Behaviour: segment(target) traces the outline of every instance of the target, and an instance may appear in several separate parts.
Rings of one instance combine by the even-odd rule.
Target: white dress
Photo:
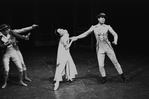
[[[70,54],[69,49],[65,49],[65,46],[69,44],[69,37],[67,36],[62,36],[60,39],[58,48],[57,59],[56,70],[55,74],[54,81],[60,81],[64,80],[62,78],[62,76],[66,75],[65,76],[67,80],[71,80],[76,77],[74,76],[77,75],[77,70],[72,58]]]

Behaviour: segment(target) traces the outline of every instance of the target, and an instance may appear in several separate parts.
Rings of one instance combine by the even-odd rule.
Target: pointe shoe
[[[56,91],[58,89],[59,85],[59,83],[55,83],[54,86],[54,90]]]
[[[6,83],[0,88],[4,89],[7,85],[7,83]]]
[[[25,77],[24,80],[30,82],[32,82],[30,81],[32,80],[27,77]]]
[[[27,83],[26,85],[25,83],[21,81],[21,82],[18,83],[21,85],[27,87]]]

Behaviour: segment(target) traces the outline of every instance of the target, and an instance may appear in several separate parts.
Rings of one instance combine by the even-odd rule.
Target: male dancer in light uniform
[[[1,36],[0,42],[1,40],[0,45],[0,47],[3,47],[4,49],[3,63],[4,65],[4,83],[2,87],[0,88],[5,88],[7,86],[7,82],[9,70],[9,64],[10,58],[12,59],[18,68],[19,72],[19,83],[24,86],[27,86],[27,84],[26,84],[22,81],[23,77],[23,75],[24,67],[22,66],[20,58],[17,52],[16,45],[16,41],[14,35],[15,37],[17,33],[27,32],[28,31],[33,29],[38,25],[32,25],[32,26],[20,29],[18,29],[14,31],[11,30],[8,25],[4,24],[3,23],[0,27],[0,32],[1,32],[0,36]],[[24,37],[24,39],[28,38],[26,36],[22,36],[22,40]]]
[[[88,30],[85,32],[75,37],[72,37],[72,39],[80,39],[85,37],[94,31],[94,33],[97,43],[96,43],[97,59],[98,57],[99,70],[103,79],[102,78],[102,83],[104,83],[108,80],[106,80],[106,75],[104,67],[104,63],[105,55],[106,53],[107,55],[110,59],[114,65],[116,69],[120,75],[124,83],[125,81],[126,83],[126,80],[123,73],[122,69],[118,61],[117,60],[116,56],[112,47],[108,39],[108,30],[114,37],[114,41],[112,43],[116,45],[117,45],[118,36],[116,32],[114,31],[110,25],[106,25],[105,22],[106,17],[105,13],[99,13],[101,14],[97,15],[98,23],[97,25],[92,25],[89,30]]]

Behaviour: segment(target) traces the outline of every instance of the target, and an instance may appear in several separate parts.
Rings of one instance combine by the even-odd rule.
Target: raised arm
[[[114,36],[114,41],[112,43],[116,45],[117,45],[118,37],[117,33],[115,32],[111,26],[108,26],[108,29],[110,33]]]
[[[87,31],[75,37],[76,39],[80,39],[85,37],[91,33],[94,29],[94,26],[91,26]]]
[[[18,33],[11,31],[12,35],[18,38],[26,40],[29,40],[29,37],[31,33],[28,33],[25,37],[25,35],[16,34]]]
[[[13,31],[16,33],[23,33],[33,29],[39,26],[35,24],[34,24],[31,26],[20,29],[14,29]]]

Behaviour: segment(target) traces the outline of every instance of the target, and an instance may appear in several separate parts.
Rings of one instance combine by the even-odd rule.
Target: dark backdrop
[[[20,46],[34,46],[36,41],[54,41],[58,38],[54,35],[54,30],[60,25],[67,28],[71,36],[80,34],[79,30],[80,28],[82,32],[86,30],[93,24],[97,24],[97,21],[95,16],[101,12],[105,12],[108,16],[108,20],[107,18],[106,23],[111,25],[116,32],[117,32],[119,36],[119,40],[117,48],[119,50],[129,50],[143,52],[143,53],[148,51],[148,23],[149,19],[148,10],[149,12],[148,5],[148,0],[1,0],[0,3],[0,24],[6,23],[11,25],[13,29],[20,28],[21,28],[32,25],[34,23],[38,24],[39,26],[40,27],[35,30],[31,31],[32,33],[30,41],[26,42],[21,40]],[[83,39],[87,42],[89,42],[88,39]],[[113,38],[109,34],[111,41]]]

